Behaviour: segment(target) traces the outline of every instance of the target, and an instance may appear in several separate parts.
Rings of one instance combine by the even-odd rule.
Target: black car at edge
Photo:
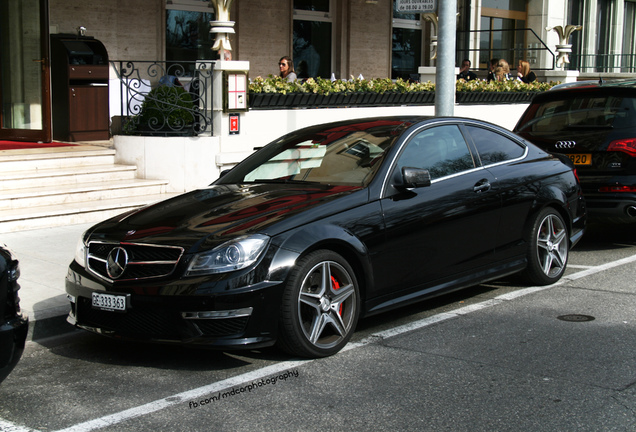
[[[520,119],[514,130],[518,134],[548,152],[565,154],[572,160],[576,167],[587,205],[590,218],[620,222],[636,222],[636,80],[625,80],[569,83],[557,86],[552,90],[537,95]]]
[[[82,237],[67,276],[66,288],[71,304],[69,323],[107,336],[144,341],[181,343],[229,349],[269,346],[276,343],[290,354],[312,357],[328,356],[340,350],[350,338],[360,318],[521,271],[528,283],[542,285],[556,282],[565,272],[569,250],[582,236],[585,224],[585,204],[573,167],[567,158],[550,155],[501,127],[470,119],[402,116],[350,120],[305,128],[288,134],[256,152],[209,186],[93,225]]]
[[[28,318],[20,309],[18,293],[19,288],[18,279],[20,275],[19,263],[14,253],[5,245],[0,243],[0,368],[0,381],[4,380],[14,368],[23,353],[28,330]]]

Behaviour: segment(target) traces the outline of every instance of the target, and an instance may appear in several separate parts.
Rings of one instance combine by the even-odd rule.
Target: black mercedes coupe
[[[351,337],[360,318],[519,272],[532,285],[553,284],[565,273],[570,248],[583,236],[586,216],[585,204],[573,165],[565,156],[553,156],[499,126],[471,119],[403,116],[359,119],[308,127],[288,134],[255,152],[208,187],[108,219],[90,228],[82,237],[65,283],[71,306],[69,323],[107,336],[143,341],[181,343],[231,349],[279,345],[285,352],[306,357],[329,356],[341,350]]]

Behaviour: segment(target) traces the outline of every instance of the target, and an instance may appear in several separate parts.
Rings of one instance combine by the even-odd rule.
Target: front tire
[[[344,258],[334,252],[327,250],[317,250],[300,259],[290,273],[283,296],[281,310],[279,344],[282,349],[291,354],[306,357],[323,357],[335,354],[344,347],[353,334],[359,316],[360,302],[359,290],[354,271]]]
[[[554,208],[546,208],[539,213],[530,228],[529,235],[528,266],[524,275],[527,281],[536,285],[548,285],[557,282],[565,272],[568,258],[569,246],[569,235],[567,226],[561,215]]]

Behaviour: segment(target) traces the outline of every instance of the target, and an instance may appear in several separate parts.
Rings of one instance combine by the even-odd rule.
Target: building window
[[[525,31],[527,15],[525,0],[485,0],[482,4],[479,61],[479,68],[486,68],[491,58],[504,59],[511,65],[512,70],[516,69],[519,60],[527,60],[534,64],[535,60],[531,59],[525,49],[534,46],[538,47],[538,41],[531,38]]]
[[[294,0],[293,41],[293,53],[294,65],[298,78],[319,77],[330,78],[332,71],[333,9],[332,0]]]
[[[582,32],[574,32],[571,39],[573,53],[570,57],[569,69],[587,73],[593,72],[608,73],[634,73],[636,69],[636,9],[636,0],[613,1],[605,0],[598,0],[594,2],[574,2],[570,6],[568,13],[569,22],[573,24],[583,24]]]
[[[503,10],[517,11],[526,12],[526,0],[482,0],[481,6],[484,8],[498,9]]]
[[[636,1],[626,1],[624,7],[625,7],[624,16],[624,26],[622,46],[623,59],[621,72],[636,72]]]
[[[395,2],[394,1],[393,8],[392,53],[392,64],[391,79],[403,78],[407,80],[411,78],[419,79],[418,69],[421,64],[422,50],[422,30],[420,14],[415,14],[399,13]]]
[[[210,33],[210,21],[214,20],[215,13],[208,0],[168,0],[166,6],[166,60],[171,63],[184,62],[186,75],[191,75],[194,70],[194,63],[190,64],[185,62],[194,62],[198,60],[207,60],[216,59],[217,53],[211,49],[214,43],[215,36]]]

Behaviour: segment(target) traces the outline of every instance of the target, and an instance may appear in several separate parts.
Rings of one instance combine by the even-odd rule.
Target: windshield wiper
[[[278,178],[280,179],[256,179],[250,182],[255,183],[270,183],[277,184],[275,183],[288,184],[323,184],[323,183],[315,181],[299,180]]]
[[[569,124],[565,126],[568,129],[613,129],[613,126],[609,124],[600,125],[592,124]]]

